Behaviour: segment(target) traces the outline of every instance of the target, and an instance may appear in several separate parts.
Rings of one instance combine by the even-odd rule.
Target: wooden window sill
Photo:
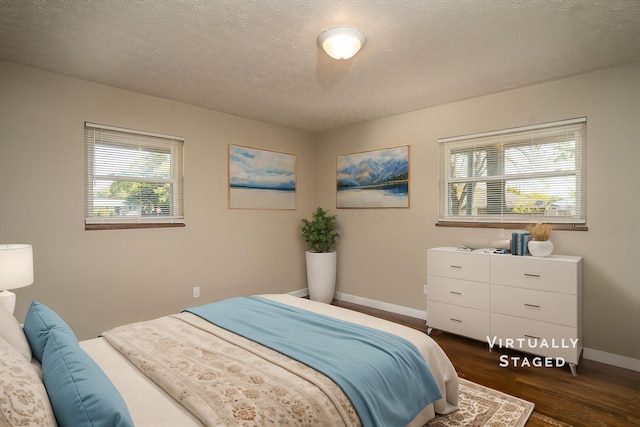
[[[185,227],[185,223],[149,223],[147,224],[85,224],[85,230],[105,230],[128,229],[138,229],[161,228]]]
[[[508,229],[526,229],[531,223],[494,223],[472,222],[463,222],[441,221],[436,222],[436,227],[451,227],[474,228],[485,228]],[[588,227],[584,224],[574,224],[560,223],[546,222],[551,225],[553,230],[570,231],[588,231]]]

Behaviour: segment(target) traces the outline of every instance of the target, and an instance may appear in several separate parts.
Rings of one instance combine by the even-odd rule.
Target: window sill
[[[486,228],[509,229],[525,229],[532,223],[493,223],[471,222],[438,221],[436,224],[437,227],[451,227],[474,228]],[[574,224],[560,223],[546,222],[551,225],[553,230],[570,231],[588,231],[588,227],[584,224]]]
[[[85,230],[105,230],[128,229],[137,229],[160,228],[164,228],[185,227],[185,223],[149,223],[145,224],[85,224]]]

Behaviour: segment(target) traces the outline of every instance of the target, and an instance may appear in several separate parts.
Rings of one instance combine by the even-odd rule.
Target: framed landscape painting
[[[296,209],[296,159],[295,155],[235,145],[229,145],[228,154],[228,173],[229,191],[228,196],[229,208],[236,209]]]
[[[409,146],[396,147],[371,151],[347,154],[337,156],[337,208],[409,208]]]

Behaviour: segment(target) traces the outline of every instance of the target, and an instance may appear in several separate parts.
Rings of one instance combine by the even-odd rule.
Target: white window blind
[[[557,122],[443,139],[439,139],[439,221],[468,222],[496,222],[509,223],[540,222],[586,224],[586,156],[586,117]]]
[[[131,224],[178,224],[184,222],[183,211],[183,148],[184,142],[182,138],[137,131],[90,123],[85,123],[86,169],[86,225]]]

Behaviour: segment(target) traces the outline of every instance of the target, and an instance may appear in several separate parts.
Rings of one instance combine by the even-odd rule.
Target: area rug
[[[460,378],[459,383],[459,408],[456,412],[446,415],[438,415],[424,426],[426,427],[524,427],[534,408],[532,403]]]

